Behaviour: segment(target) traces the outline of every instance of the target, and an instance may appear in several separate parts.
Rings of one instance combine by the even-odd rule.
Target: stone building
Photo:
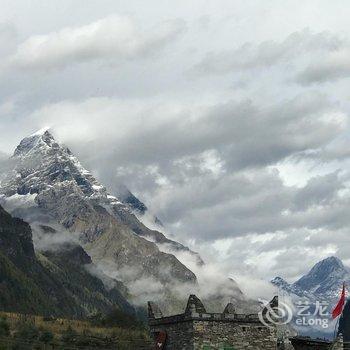
[[[341,335],[334,341],[332,341],[321,339],[312,339],[308,337],[304,337],[300,336],[298,337],[294,337],[290,339],[293,346],[295,350],[342,350],[346,348],[344,348],[343,339]]]
[[[264,325],[260,320],[257,314],[237,314],[233,306],[230,302],[222,313],[208,313],[200,300],[194,295],[190,295],[184,314],[163,317],[160,309],[152,302],[148,303],[149,324],[151,332],[155,339],[161,335],[162,341],[158,342],[158,348],[168,350],[243,350],[251,349],[254,350],[275,350],[277,346],[276,328]]]

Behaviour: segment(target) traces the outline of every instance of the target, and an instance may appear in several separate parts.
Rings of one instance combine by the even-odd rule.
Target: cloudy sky
[[[50,126],[58,139],[71,147],[85,165],[113,192],[119,183],[124,183],[165,223],[167,232],[201,253],[204,260],[215,261],[233,275],[241,267],[267,279],[279,274],[292,281],[322,258],[335,254],[350,265],[349,215],[350,207],[349,175],[350,139],[349,133],[350,9],[347,1],[278,1],[202,0],[154,1],[76,0],[44,1],[0,0],[0,151],[10,153],[21,138],[44,126]]]

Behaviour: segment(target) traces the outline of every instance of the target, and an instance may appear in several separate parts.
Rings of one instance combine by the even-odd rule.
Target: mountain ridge
[[[182,250],[189,252],[195,256],[202,262],[202,260],[197,253],[193,252],[182,244],[168,238],[162,233],[156,230],[149,229],[134,215],[133,210],[142,215],[148,210],[145,204],[136,197],[124,186],[118,193],[124,193],[121,199],[108,193],[107,189],[95,179],[93,175],[83,167],[79,161],[72,153],[69,148],[59,144],[55,139],[48,128],[43,128],[37,132],[23,139],[16,148],[12,157],[25,159],[30,153],[34,153],[35,160],[35,153],[42,148],[51,148],[60,154],[58,155],[68,168],[60,168],[59,163],[53,173],[47,175],[51,177],[55,176],[55,172],[62,172],[63,179],[71,173],[76,174],[74,179],[86,197],[99,200],[103,199],[104,204],[112,204],[114,208],[114,215],[118,216],[120,220],[130,226],[134,232],[147,239],[157,244],[166,244],[175,251]],[[33,183],[39,179],[32,173],[30,181],[19,187],[16,192],[12,188],[12,193],[8,193],[7,197],[12,194],[36,194],[41,188]],[[155,218],[156,222],[160,223],[159,219]]]
[[[12,212],[30,222],[38,221],[45,225],[57,224],[77,238],[82,246],[101,269],[112,278],[123,279],[125,283],[134,284],[137,278],[156,285],[160,283],[160,289],[164,289],[165,294],[171,294],[171,284],[197,284],[196,276],[171,253],[163,252],[158,248],[158,244],[168,244],[174,251],[181,250],[197,255],[179,243],[168,239],[161,232],[149,229],[135,216],[130,207],[114,196],[86,170],[68,148],[58,143],[48,130],[42,130],[23,139],[16,148],[11,160],[14,164],[10,171],[2,176],[0,183],[0,199],[5,207],[11,207]],[[146,300],[131,300],[143,304]]]
[[[216,309],[229,301],[235,303],[238,309],[248,311],[250,307],[256,308],[257,304],[243,295],[235,282],[223,278],[208,290],[205,278],[199,283],[195,274],[175,256],[179,254],[180,258],[189,262],[203,273],[205,266],[200,256],[180,243],[169,239],[160,231],[150,229],[141,222],[130,206],[126,204],[119,197],[112,194],[87,170],[82,165],[69,148],[57,142],[51,133],[45,129],[23,139],[16,148],[7,168],[0,176],[0,203],[14,215],[23,218],[32,225],[36,246],[45,263],[46,251],[42,252],[42,243],[55,245],[60,240],[61,249],[64,245],[62,240],[73,241],[83,249],[102,273],[111,279],[121,281],[127,288],[128,300],[131,304],[143,307],[148,300],[156,300],[166,314],[173,314],[181,311],[190,293],[203,294],[206,303]],[[44,237],[38,228],[46,227],[48,232]],[[56,233],[50,232],[54,226]],[[56,257],[50,255],[51,260]]]
[[[322,319],[326,319],[328,323],[328,327],[324,328],[310,325],[303,326],[293,325],[302,335],[311,335],[314,337],[325,337],[332,338],[334,332],[335,322],[331,317],[331,311],[338,301],[341,293],[343,283],[350,284],[350,269],[344,265],[340,259],[334,256],[330,256],[316,263],[308,272],[293,283],[289,283],[280,277],[276,277],[270,282],[279,289],[279,293],[285,302],[290,303],[295,311],[294,318],[300,320],[301,316],[297,313],[298,305],[306,305],[310,313],[308,317],[314,317]],[[326,308],[322,311],[323,315],[319,314],[320,310],[318,305],[322,305]]]
[[[22,220],[13,217],[0,206],[0,308],[4,311],[81,318],[99,312],[111,312],[114,308],[118,308],[127,313],[135,314],[135,310],[127,301],[123,294],[115,287],[122,288],[120,282],[115,281],[115,285],[107,290],[101,281],[86,271],[85,267],[93,264],[84,250],[77,246],[69,246],[63,255],[62,250],[51,253],[44,252],[36,253],[32,241],[32,232],[29,224]],[[72,249],[74,257],[79,252],[84,258],[80,261],[72,262]]]
[[[329,300],[333,298],[336,298],[343,283],[344,282],[350,282],[350,269],[344,265],[340,259],[334,256],[330,256],[316,263],[308,272],[293,283],[289,283],[280,277],[276,277],[270,282],[280,288],[298,296],[307,296],[316,298],[322,296]]]

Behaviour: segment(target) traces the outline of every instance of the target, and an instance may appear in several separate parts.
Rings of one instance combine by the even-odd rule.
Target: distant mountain
[[[318,299],[322,298],[327,301],[332,301],[338,297],[343,282],[350,282],[350,269],[344,266],[341,260],[336,257],[329,257],[317,263],[309,272],[291,285],[280,277],[274,278],[271,282],[276,286],[292,294],[294,294],[300,297],[308,297],[314,299]]]
[[[141,215],[144,215],[148,209],[146,205],[142,202],[135,196],[130,191],[125,185],[120,185],[119,187],[118,185],[118,190],[117,194],[121,201],[125,204],[129,205],[130,208],[136,212]]]
[[[58,143],[48,130],[42,130],[23,139],[17,147],[9,161],[8,170],[0,175],[0,203],[14,215],[22,218],[33,224],[38,223],[45,226],[58,227],[58,231],[67,231],[89,255],[94,263],[100,267],[106,275],[122,280],[128,287],[133,302],[143,304],[150,296],[150,290],[155,290],[158,299],[173,300],[178,297],[173,293],[173,284],[187,284],[195,286],[197,282],[195,275],[175,257],[174,253],[181,251],[191,254],[196,258],[199,264],[203,263],[199,255],[181,244],[167,238],[163,233],[148,228],[135,216],[135,211],[142,213],[147,207],[130,193],[121,199],[113,195],[86,170],[68,148]]]
[[[88,272],[88,268],[94,268],[91,259],[81,247],[73,244],[67,245],[59,251],[44,252],[36,254],[33,246],[31,229],[29,225],[20,219],[14,218],[0,206],[0,309],[7,311],[25,313],[71,317],[84,317],[99,312],[107,313],[117,308],[127,313],[135,314],[134,308],[128,303],[124,294],[126,289],[121,282],[110,279],[108,289],[101,280]]]
[[[328,310],[329,314],[339,298],[343,282],[345,282],[348,286],[350,282],[350,272],[349,268],[345,266],[339,258],[332,256],[321,261],[314,265],[308,273],[293,283],[286,282],[283,278],[279,277],[274,278],[271,282],[274,285],[280,290],[280,294],[291,299],[295,307],[300,302],[307,303],[311,306],[310,311],[314,312],[316,303],[319,302],[328,304]],[[323,336],[322,333],[327,333],[332,334],[334,331],[334,326],[329,316],[329,321],[331,326],[326,329],[319,328],[315,330],[310,327],[301,327],[299,331],[317,336]]]
[[[144,217],[149,216],[149,210],[145,204],[138,198],[124,185],[118,185],[117,188],[116,192],[117,196],[121,201],[121,202],[130,207],[130,208],[142,223]],[[161,228],[163,227],[163,223],[161,221],[157,216],[150,214],[151,216],[151,220],[153,224]]]
[[[309,273],[298,280],[295,284],[299,289],[307,290],[311,293],[318,295],[323,295],[331,298],[339,296],[339,290],[342,285],[344,281],[350,281],[350,272],[348,268],[344,266],[341,260],[335,257],[330,257],[319,262],[311,269]]]

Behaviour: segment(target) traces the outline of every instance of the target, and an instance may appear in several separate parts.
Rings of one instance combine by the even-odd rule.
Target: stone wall
[[[153,336],[159,333],[157,332],[165,331],[167,334],[166,346],[165,349],[170,350],[190,350],[194,349],[193,343],[194,335],[194,331],[192,321],[188,320],[187,322],[175,323],[171,323],[155,325],[151,326],[151,332]]]
[[[228,349],[243,350],[250,349],[254,350],[258,349],[265,350],[275,350],[277,345],[276,336],[275,331],[271,328],[264,326],[259,323],[253,322],[248,323],[231,321],[230,322],[214,321],[204,321],[193,321],[194,335],[194,345],[193,349]]]
[[[167,340],[164,349],[167,350],[230,350],[275,350],[277,347],[277,338],[275,328],[266,326],[260,322],[258,315],[254,314],[248,315],[236,313],[232,304],[228,304],[223,313],[207,313],[204,306],[196,296],[191,295],[187,304],[186,310],[183,314],[166,317],[163,317],[160,310],[153,303],[149,303],[149,324],[151,332],[155,337],[160,332],[166,332],[167,336]]]

